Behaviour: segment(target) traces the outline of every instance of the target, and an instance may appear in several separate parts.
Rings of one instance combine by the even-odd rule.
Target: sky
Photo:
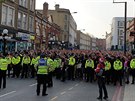
[[[111,31],[111,25],[113,17],[124,17],[124,7],[125,7],[124,3],[113,3],[113,0],[36,0],[36,9],[43,9],[43,3],[46,2],[49,4],[49,9],[54,9],[55,4],[59,4],[60,6],[60,8],[64,8],[69,9],[72,15],[77,24],[77,29],[80,30],[85,33],[88,33],[98,38],[104,38],[107,31],[109,34]],[[130,17],[135,17],[135,1],[133,0],[115,0],[115,2],[127,2],[127,16]],[[73,12],[78,12],[76,13],[72,13]],[[86,30],[83,30],[84,29]]]

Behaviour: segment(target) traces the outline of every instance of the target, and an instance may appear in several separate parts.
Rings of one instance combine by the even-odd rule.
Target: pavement
[[[96,99],[98,95],[98,87],[96,82],[92,83],[87,83],[84,81],[78,81],[80,80],[62,82],[54,78],[54,87],[50,88],[47,89],[48,96],[37,96],[36,93],[36,81],[37,80],[28,78],[29,79],[11,78],[7,78],[7,85],[6,89],[0,89],[0,101],[99,101]],[[128,84],[130,85],[120,86],[107,85],[108,94],[109,96],[109,100],[107,101],[134,101],[135,87],[135,85],[134,85]],[[130,99],[132,100],[129,100]]]
[[[124,97],[123,97],[123,101],[135,101],[135,84],[128,84],[128,85],[125,85],[125,90],[124,90]],[[130,78],[131,79],[131,78]],[[131,81],[131,80],[130,80]]]

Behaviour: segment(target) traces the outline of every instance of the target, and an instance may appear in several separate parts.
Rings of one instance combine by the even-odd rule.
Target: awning
[[[18,40],[12,39],[6,39],[6,41],[15,42]],[[1,42],[2,41],[4,40],[0,38]]]

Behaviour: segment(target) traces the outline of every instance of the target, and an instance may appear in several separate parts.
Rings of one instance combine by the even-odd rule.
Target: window
[[[22,29],[26,29],[27,27],[27,22],[26,24],[27,20],[27,15],[25,14],[23,14],[23,17],[22,21],[23,19],[22,25]]]
[[[20,28],[26,30],[27,30],[27,15],[23,13],[19,12],[18,15],[18,28]]]
[[[27,5],[28,7],[27,3],[28,5],[28,0],[19,0],[19,5],[23,6],[24,7],[28,8]]]
[[[65,23],[64,30],[67,31],[67,25]]]
[[[65,21],[67,21],[67,15],[65,15]]]
[[[30,0],[30,10],[34,11],[34,3],[35,5],[34,1],[35,0]]]
[[[122,21],[118,21],[118,27],[123,27],[124,26],[124,22]]]
[[[13,8],[9,8],[8,20],[8,24],[9,26],[13,26],[13,25],[14,21],[13,23],[14,19],[14,9]]]
[[[18,28],[21,28],[22,26],[22,15],[19,11],[18,13]]]
[[[2,8],[2,20],[1,24],[6,25],[7,21],[8,10],[8,6],[3,5]]]
[[[120,30],[120,31],[119,35],[122,36],[123,36],[123,30]]]
[[[23,4],[23,0],[19,0],[19,5],[23,5],[22,2]]]
[[[34,18],[30,16],[29,19],[29,31],[33,32],[34,19]]]
[[[11,7],[7,5],[2,5],[2,19],[1,24],[10,26],[14,26],[14,18],[15,12],[14,8]]]
[[[119,45],[123,45],[123,40],[121,38],[119,41]]]

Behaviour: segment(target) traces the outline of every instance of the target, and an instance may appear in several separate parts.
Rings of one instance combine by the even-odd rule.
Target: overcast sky
[[[46,2],[49,4],[49,9],[54,9],[55,4],[59,4],[60,6],[60,8],[64,8],[69,9],[71,13],[74,12],[79,12],[75,14],[72,14],[77,24],[77,29],[80,30],[85,29],[85,32],[89,33],[99,38],[103,38],[103,34],[104,36],[106,32],[110,32],[112,20],[113,17],[124,17],[124,4],[117,4],[111,3],[114,1],[112,0],[36,0],[36,9],[43,9],[43,3]],[[134,0],[114,0],[118,2],[127,1],[128,5],[127,14],[127,16],[131,17],[135,17],[135,4]]]

